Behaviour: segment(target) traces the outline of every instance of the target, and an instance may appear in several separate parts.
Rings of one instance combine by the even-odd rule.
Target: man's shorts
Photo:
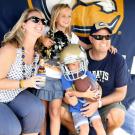
[[[104,127],[106,128],[106,122],[107,118],[106,118],[108,114],[111,109],[118,108],[124,111],[125,113],[126,111],[126,109],[124,105],[120,102],[118,103],[114,103],[103,107],[99,109],[99,113],[101,117]]]

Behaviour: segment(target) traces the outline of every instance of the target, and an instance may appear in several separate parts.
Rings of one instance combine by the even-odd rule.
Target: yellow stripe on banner
[[[28,5],[31,10],[33,7],[32,0],[27,0]]]

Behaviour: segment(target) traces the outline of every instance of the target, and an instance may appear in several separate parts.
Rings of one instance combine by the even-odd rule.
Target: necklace
[[[24,81],[27,77],[26,70],[26,65],[24,61],[25,55],[25,49],[26,48],[22,47],[22,58],[21,56],[22,60],[22,74]],[[36,51],[34,54],[34,59],[32,64],[31,77],[34,75],[36,66],[38,62],[37,58],[38,56]]]

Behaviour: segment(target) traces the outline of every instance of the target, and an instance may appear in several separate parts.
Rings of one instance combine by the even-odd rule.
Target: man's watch
[[[98,108],[101,108],[102,106],[102,100],[100,98],[98,101]]]

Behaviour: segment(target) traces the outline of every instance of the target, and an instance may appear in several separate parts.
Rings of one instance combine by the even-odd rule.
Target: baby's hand
[[[78,101],[77,97],[71,94],[73,92],[71,91],[72,92],[68,91],[65,93],[65,97],[70,105],[75,106],[78,102]]]
[[[69,90],[64,94],[66,95],[70,96],[68,97],[76,96],[74,91],[73,90]]]

